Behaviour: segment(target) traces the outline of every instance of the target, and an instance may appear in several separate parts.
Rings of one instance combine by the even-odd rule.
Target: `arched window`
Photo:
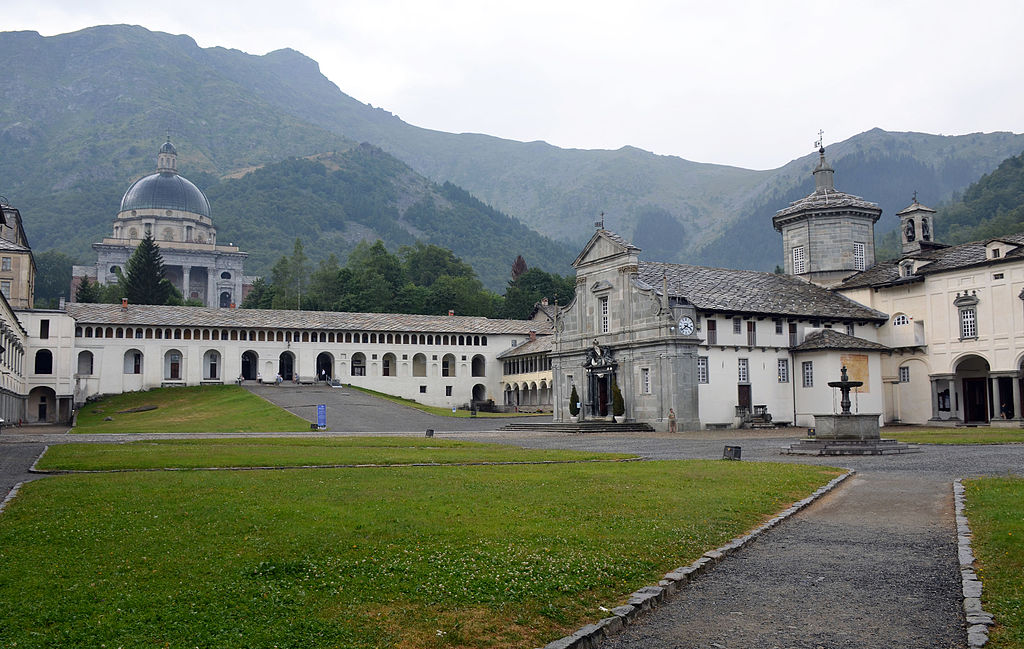
[[[124,359],[124,374],[142,374],[143,368],[143,356],[142,352],[136,349],[130,349],[125,352]]]
[[[383,355],[382,360],[382,376],[389,377],[397,376],[396,357],[394,353],[388,353]]]
[[[220,354],[215,350],[209,350],[204,355],[203,363],[204,379],[209,380],[216,380],[220,378]]]
[[[351,376],[365,376],[366,372],[366,367],[365,354],[358,352],[353,354],[351,362]]]
[[[894,316],[892,322],[893,326],[904,326],[909,324],[909,318],[904,314],[898,314]]]
[[[454,354],[445,354],[442,359],[442,367],[441,369],[442,377],[456,377],[456,360]]]
[[[78,357],[78,365],[77,374],[82,375],[93,375],[93,354],[89,351],[81,351]]]
[[[183,358],[180,350],[172,349],[166,352],[164,356],[164,370],[163,377],[165,380],[178,381],[182,380],[183,372]]]
[[[473,356],[472,361],[472,367],[471,369],[473,377],[485,377],[485,359],[483,355],[478,354]]]
[[[52,351],[44,349],[36,352],[35,358],[34,369],[34,374],[52,374],[53,370],[53,360]]]
[[[426,377],[426,356],[420,352],[413,356],[412,375],[415,377]]]
[[[225,271],[220,274],[221,279],[229,280],[232,277],[230,272]]]

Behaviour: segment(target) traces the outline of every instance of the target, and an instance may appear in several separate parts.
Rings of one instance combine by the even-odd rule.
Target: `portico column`
[[[1021,405],[1020,380],[1018,375],[1016,375],[1011,378],[1012,386],[1013,410],[1013,415],[1012,419],[1016,421],[1022,420]]]
[[[190,273],[191,267],[187,265],[182,265],[183,280],[183,284],[182,289],[183,299],[187,301],[190,297]]]
[[[939,420],[938,397],[938,386],[937,384],[939,379],[935,377],[930,377],[931,387],[931,392],[932,420]]]
[[[216,287],[217,276],[215,267],[209,266],[211,267],[207,267],[207,287],[206,306],[219,307],[219,293]]]
[[[989,399],[990,407],[989,420],[1001,418],[1002,414],[1001,405],[1002,407],[1002,396],[1000,392],[998,377],[989,375],[989,379],[991,392],[991,398]]]

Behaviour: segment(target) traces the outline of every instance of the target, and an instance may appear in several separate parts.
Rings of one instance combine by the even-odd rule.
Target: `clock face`
[[[694,323],[692,319],[688,316],[684,316],[679,320],[678,325],[679,330],[681,334],[685,335],[689,335],[693,334],[694,330]]]

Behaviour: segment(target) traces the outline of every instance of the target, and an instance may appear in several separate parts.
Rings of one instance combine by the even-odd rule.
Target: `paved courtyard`
[[[421,435],[432,427],[437,437],[513,444],[530,448],[554,448],[631,452],[653,459],[720,458],[725,444],[741,445],[743,461],[803,462],[855,468],[857,475],[838,489],[739,552],[685,588],[675,599],[604,645],[611,648],[663,647],[668,648],[912,647],[929,648],[964,647],[966,636],[958,569],[951,486],[955,478],[987,474],[1020,473],[1024,464],[1024,445],[964,446],[927,446],[910,455],[826,458],[782,456],[779,452],[803,431],[707,431],[677,434],[578,435],[507,432],[494,430],[508,420],[439,418],[343,389],[266,387],[258,393],[309,419],[317,403],[327,403],[330,434],[396,433]],[[34,477],[26,471],[46,444],[131,439],[135,436],[76,436],[59,429],[23,429],[0,432],[0,490],[4,495],[17,482]]]

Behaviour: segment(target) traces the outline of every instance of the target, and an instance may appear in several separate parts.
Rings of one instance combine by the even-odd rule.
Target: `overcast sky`
[[[384,0],[188,0],[156,2],[125,0],[3,0],[0,29],[59,34],[99,24],[127,23],[195,38],[201,47],[222,46],[259,54],[289,46],[318,61],[323,73],[353,98],[390,110],[411,124],[451,132],[476,132],[523,141],[543,140],[561,147],[614,149],[626,145],[693,160],[762,169],[777,167],[812,150],[818,129],[824,129],[826,145],[872,128],[947,134],[1024,130],[1024,2],[984,0],[793,2],[783,1],[522,1],[497,3],[480,0],[423,2]]]

